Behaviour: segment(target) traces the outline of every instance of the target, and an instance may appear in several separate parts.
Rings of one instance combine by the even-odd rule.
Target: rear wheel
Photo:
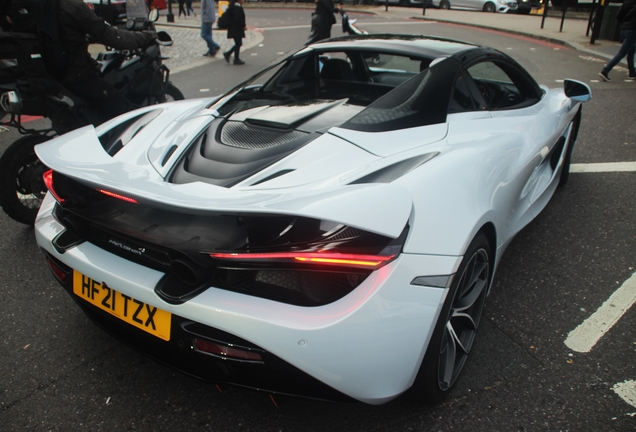
[[[442,0],[440,3],[440,9],[444,9],[447,10],[451,8],[450,2],[447,0]]]
[[[35,145],[51,139],[51,137],[38,135],[29,135],[17,140],[7,148],[0,159],[0,205],[6,214],[17,222],[29,225],[33,224],[47,190],[42,177],[47,168],[39,160],[34,151]]]
[[[483,10],[485,12],[491,13],[495,11],[496,7],[494,3],[490,2],[489,2],[484,5]]]
[[[480,232],[472,241],[453,280],[426,353],[412,389],[413,395],[429,403],[438,403],[444,398],[455,383],[464,367],[472,348],[481,317],[490,281],[492,265],[491,248],[487,236]]]

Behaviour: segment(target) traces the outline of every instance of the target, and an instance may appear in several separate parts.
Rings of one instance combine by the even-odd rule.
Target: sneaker
[[[630,80],[636,80],[636,74],[630,75],[632,74],[630,74],[627,79]]]
[[[231,54],[230,52],[224,52],[223,55],[225,59],[226,62],[229,63]]]
[[[209,52],[210,56],[215,57],[213,56],[217,56],[216,55],[220,49],[220,47],[216,47],[216,48]]]
[[[243,60],[239,59],[235,59],[233,63],[235,65],[243,65],[246,63]]]
[[[204,53],[203,56],[206,57],[212,57],[215,55],[213,54],[212,53],[208,51],[209,52]]]
[[[604,81],[608,82],[611,82],[611,79],[609,77],[605,72],[601,71],[600,73],[599,71],[599,75]]]

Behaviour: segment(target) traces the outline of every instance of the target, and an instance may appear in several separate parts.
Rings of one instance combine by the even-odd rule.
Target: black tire
[[[439,7],[440,9],[449,10],[451,7],[450,2],[447,0],[442,0]]]
[[[562,169],[559,180],[559,184],[558,187],[563,187],[567,184],[569,177],[572,154],[574,149],[580,125],[581,117],[581,108],[577,113],[572,122],[572,130],[569,137],[565,151],[566,151]]]
[[[0,205],[6,214],[17,222],[29,225],[33,224],[47,190],[41,175],[48,169],[39,160],[34,151],[34,145],[50,140],[52,137],[37,135],[29,135],[17,140],[7,148],[0,159]]]
[[[472,241],[465,254],[458,271],[453,280],[430,342],[410,393],[419,400],[432,404],[441,402],[455,383],[463,368],[473,345],[490,283],[492,266],[491,246],[487,236],[481,231]]]
[[[163,102],[168,102],[173,101],[184,100],[185,98],[184,96],[179,89],[172,84],[171,83],[167,85],[166,94]]]
[[[483,11],[489,13],[495,12],[496,8],[495,4],[491,2],[487,2],[483,7]]]

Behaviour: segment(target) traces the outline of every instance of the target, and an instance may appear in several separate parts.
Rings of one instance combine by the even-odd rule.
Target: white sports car
[[[135,110],[95,128],[88,126],[35,147],[39,157],[51,170],[45,176],[49,191],[35,223],[37,239],[55,276],[90,318],[112,334],[158,360],[194,376],[218,383],[229,383],[270,392],[326,399],[382,404],[409,390],[426,402],[439,401],[454,384],[469,355],[498,262],[513,237],[545,207],[558,186],[565,184],[581,116],[581,103],[592,97],[587,85],[566,79],[564,89],[543,89],[518,63],[497,50],[464,42],[410,35],[368,35],[332,39],[307,47],[220,97],[182,101]]]

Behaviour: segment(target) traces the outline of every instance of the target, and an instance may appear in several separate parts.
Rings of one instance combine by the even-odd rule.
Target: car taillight
[[[123,195],[112,192],[102,189],[97,189],[97,191],[103,194],[123,201],[136,204],[139,202],[133,198],[128,197]]]
[[[313,252],[282,252],[278,253],[210,253],[209,255],[213,258],[225,260],[234,260],[237,262],[262,262],[301,263],[319,265],[341,266],[345,267],[370,269],[373,270],[379,268],[393,260],[396,255],[374,255],[343,253]]]
[[[61,283],[66,283],[69,278],[71,274],[71,270],[64,268],[63,264],[59,264],[54,259],[47,255],[46,258],[48,265],[54,275]]]
[[[64,199],[60,197],[54,188],[53,175],[53,170],[47,170],[43,175],[43,180],[47,188],[51,193],[56,200],[60,203],[64,203]]]

